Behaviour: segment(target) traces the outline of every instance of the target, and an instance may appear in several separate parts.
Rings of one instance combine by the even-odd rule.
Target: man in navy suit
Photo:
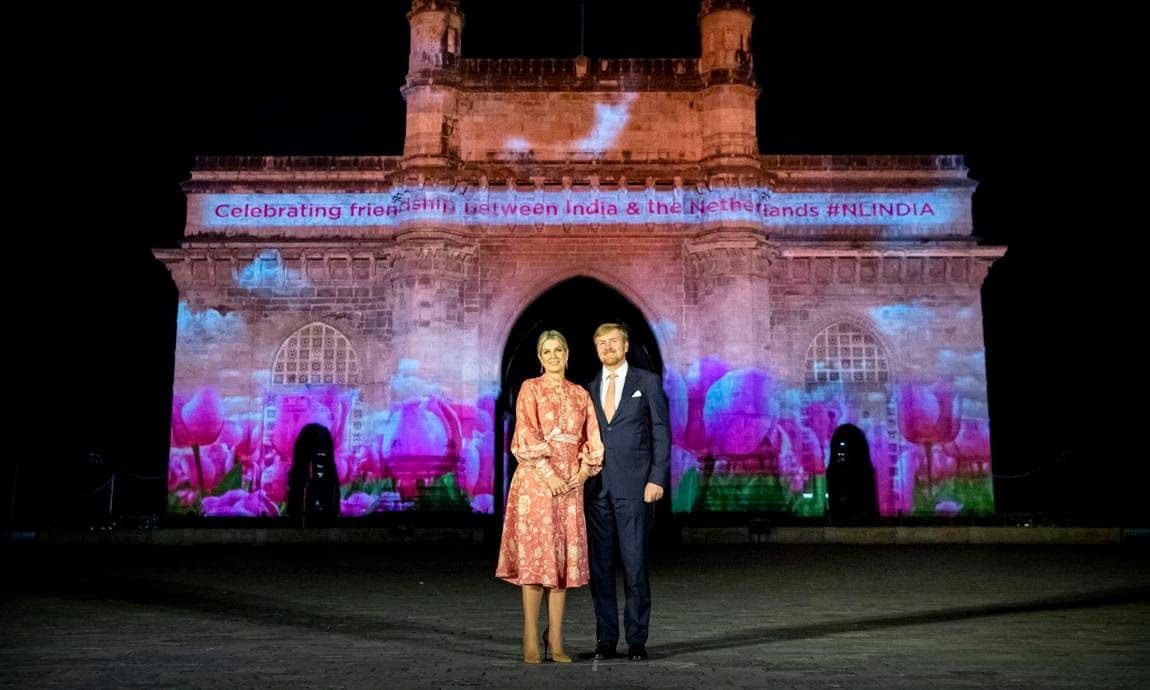
[[[616,543],[625,578],[624,622],[630,660],[646,660],[651,597],[646,561],[648,541],[654,502],[660,500],[669,487],[671,446],[668,403],[659,375],[628,365],[626,357],[629,348],[628,331],[622,324],[606,323],[598,327],[593,337],[603,368],[601,374],[587,386],[596,410],[605,452],[602,472],[588,480],[584,488],[588,529],[592,595],[595,607],[597,640],[595,659],[617,657],[616,647],[619,636],[618,609],[616,587]]]

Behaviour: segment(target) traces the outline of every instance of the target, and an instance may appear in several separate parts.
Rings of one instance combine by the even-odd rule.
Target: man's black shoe
[[[618,657],[614,643],[603,642],[601,641],[597,643],[593,659],[598,660],[612,659]]]
[[[645,645],[641,644],[629,645],[629,660],[647,660],[649,655]]]

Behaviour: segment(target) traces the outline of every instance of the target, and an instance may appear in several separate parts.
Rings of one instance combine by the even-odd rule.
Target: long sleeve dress
[[[566,380],[554,383],[540,377],[524,381],[517,400],[515,429],[510,448],[519,464],[510,484],[496,576],[517,585],[540,585],[549,589],[584,586],[589,580],[586,528],[582,485],[558,496],[551,496],[546,479],[553,474],[566,481],[580,470],[579,449],[585,446],[590,459],[586,470],[594,475],[602,468],[603,448],[593,404],[586,390]]]

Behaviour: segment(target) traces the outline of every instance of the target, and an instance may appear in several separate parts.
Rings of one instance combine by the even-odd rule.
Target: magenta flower
[[[978,474],[985,471],[984,466],[988,466],[991,458],[990,436],[988,427],[984,419],[963,417],[960,424],[960,430],[953,442],[945,446],[946,452],[957,460],[959,473]]]
[[[803,409],[803,425],[814,433],[819,443],[819,451],[824,469],[829,462],[829,444],[835,429],[844,422],[844,415],[841,403],[837,400],[829,402],[823,401],[809,403]]]
[[[685,378],[687,389],[687,415],[686,428],[680,445],[695,452],[700,456],[707,455],[709,450],[704,413],[708,392],[713,384],[720,379],[730,370],[730,366],[720,358],[709,357],[693,361]]]
[[[206,495],[216,489],[223,478],[231,469],[233,464],[230,451],[227,446],[221,443],[216,443],[200,449],[194,446],[191,453],[185,450],[173,449],[169,456],[168,486],[170,492],[185,487]]]
[[[196,491],[189,489],[182,489],[176,492],[180,505],[187,508],[192,508],[194,505],[198,497],[198,493]]]
[[[772,457],[770,459],[775,471],[790,491],[799,492],[806,484],[807,474],[800,457],[790,436],[781,425],[776,423],[768,433]]]
[[[673,489],[678,487],[684,474],[691,470],[695,470],[701,474],[702,470],[701,464],[693,452],[673,444],[671,451],[671,485]]]
[[[342,452],[336,455],[336,463],[339,480],[341,485],[346,485],[357,480],[365,480],[369,481],[379,479],[385,475],[382,460],[377,456],[376,443],[356,446],[350,453]]]
[[[960,513],[963,507],[963,504],[953,501],[944,501],[936,504],[935,513],[938,515],[952,517]]]
[[[470,502],[472,511],[476,513],[490,514],[494,512],[493,494],[489,493],[475,495]]]
[[[221,401],[217,390],[212,387],[204,387],[197,390],[186,403],[178,396],[173,397],[173,444],[182,447],[202,446],[216,442],[223,426],[224,421]]]
[[[271,501],[278,504],[282,504],[287,500],[287,496],[290,467],[289,463],[282,461],[274,462],[263,470],[260,485],[262,489]]]
[[[663,388],[668,400],[671,432],[671,437],[677,442],[683,442],[688,423],[689,399],[688,389],[685,379],[672,368],[668,367],[664,371]]]
[[[453,409],[440,398],[410,399],[390,411],[381,431],[379,453],[385,460],[396,482],[396,487],[404,499],[415,498],[421,483],[427,483],[455,469],[462,446],[460,425]]]
[[[340,516],[357,517],[369,514],[374,511],[377,502],[377,498],[363,492],[356,492],[341,500],[340,505]]]
[[[218,497],[209,497],[202,499],[203,515],[214,517],[246,517],[275,516],[279,514],[279,508],[261,491],[251,492],[241,489],[234,489]]]
[[[246,466],[250,466],[258,456],[261,448],[262,434],[262,420],[258,417],[251,416],[243,419],[240,423],[240,437],[233,447],[237,461]]]
[[[945,443],[954,439],[958,431],[958,420],[959,398],[949,383],[929,387],[903,383],[900,387],[899,404],[899,424],[901,433],[908,441],[918,444],[932,444]]]
[[[377,497],[378,502],[374,512],[393,512],[406,510],[411,507],[415,502],[406,500],[397,492],[391,491],[386,491],[380,493]]]
[[[485,408],[488,403],[487,398],[481,398],[477,405],[449,404],[460,424],[461,435],[465,438],[470,438],[473,432],[485,433],[494,430],[493,419],[493,400],[492,405],[492,412]]]
[[[494,480],[494,433],[490,431],[483,433],[474,430],[469,440],[464,442],[456,468],[456,483],[470,496],[493,493]]]
[[[353,401],[351,395],[336,387],[331,387],[315,393],[279,395],[276,401],[277,413],[272,440],[272,444],[281,457],[291,459],[294,453],[294,445],[302,428],[308,424],[316,423],[326,427],[331,434],[335,449],[338,453],[344,440],[344,430],[349,417]]]
[[[867,438],[875,479],[880,515],[887,516],[909,514],[913,511],[915,466],[915,455],[911,453],[895,454],[891,442],[883,425],[872,422],[861,426]],[[921,449],[910,447],[916,451],[921,457]]]
[[[799,422],[792,416],[779,419],[778,426],[789,436],[792,450],[807,475],[825,475],[826,461],[823,450],[825,445],[814,431]]]
[[[933,445],[947,443],[955,439],[958,432],[958,413],[960,401],[952,386],[946,383],[928,387],[905,383],[899,387],[899,428],[904,438],[913,443],[922,445],[927,463],[927,476],[928,490],[933,493]]]
[[[171,448],[169,455],[168,480],[168,489],[169,493],[173,492],[190,484],[189,468],[193,468],[195,460],[190,450]]]
[[[763,442],[774,424],[775,416],[771,394],[771,379],[768,373],[760,369],[749,368],[730,371],[712,385],[706,393],[703,415],[708,448],[717,455],[747,455],[755,452]]]
[[[243,432],[239,422],[232,420],[225,420],[216,441],[233,448],[243,439]]]
[[[194,485],[200,488],[212,482],[203,476],[204,470],[201,459],[200,447],[205,445],[215,443],[220,435],[224,422],[221,403],[218,392],[212,387],[204,387],[197,390],[189,401],[174,393],[173,400],[171,444],[174,447],[190,447],[193,453]]]

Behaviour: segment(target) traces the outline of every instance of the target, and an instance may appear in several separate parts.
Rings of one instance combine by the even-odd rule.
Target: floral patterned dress
[[[589,582],[586,528],[582,486],[553,497],[545,480],[554,474],[565,481],[580,470],[579,450],[584,447],[590,457],[586,470],[596,475],[602,468],[603,449],[597,420],[589,394],[581,387],[568,381],[549,382],[540,377],[523,382],[516,405],[516,425],[510,448],[519,464],[510,485],[496,576],[517,585],[540,585],[549,589],[583,586]]]

